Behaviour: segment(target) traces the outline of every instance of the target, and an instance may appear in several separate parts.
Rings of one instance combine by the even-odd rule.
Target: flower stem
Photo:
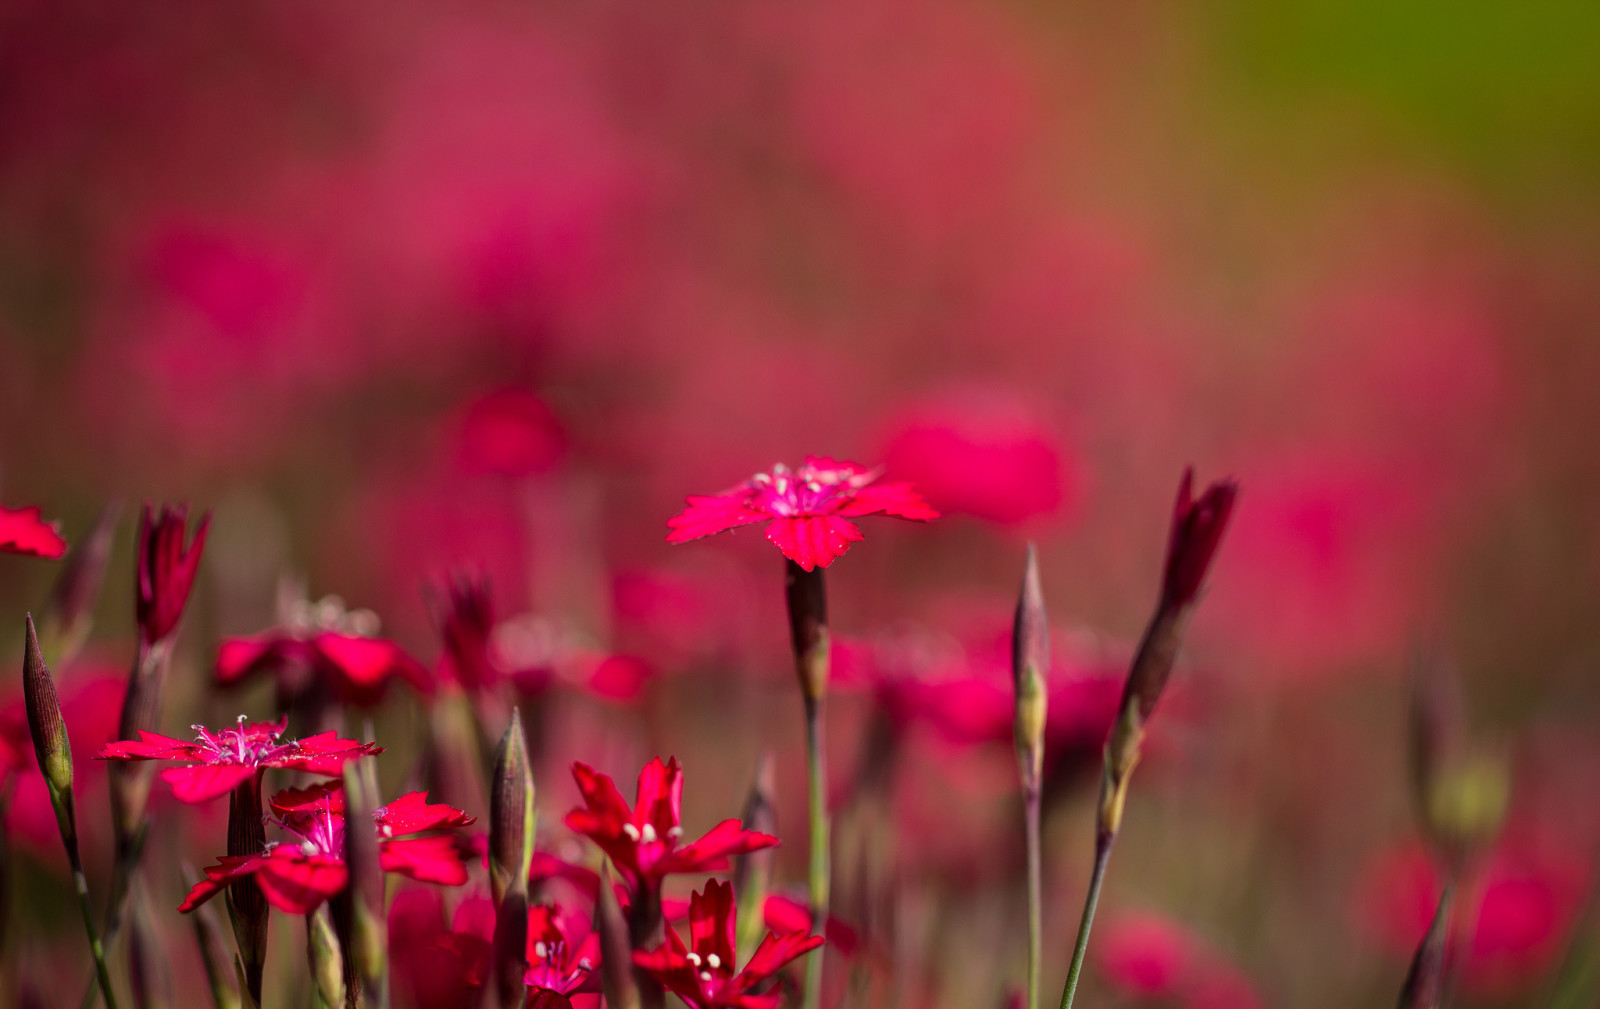
[[[1041,806],[1041,797],[1038,787],[1025,788],[1024,802],[1027,866],[1028,934],[1027,1009],[1038,1009],[1039,981],[1042,939]]]
[[[1097,839],[1094,863],[1072,958],[1062,996],[1061,1009],[1070,1009],[1075,994],[1087,947],[1090,933],[1115,836],[1114,834],[1100,834]]]
[[[92,953],[97,978],[107,1009],[118,1009],[105,960],[104,950],[96,927],[85,875],[82,867],[77,836],[63,833],[63,841],[68,855],[78,901]]]
[[[809,869],[809,898],[813,919],[813,929],[820,933],[825,929],[829,906],[831,870],[830,865],[830,826],[826,805],[826,784],[822,698],[806,697],[805,702],[806,736],[808,767],[810,864]],[[824,945],[813,951],[807,961],[804,1009],[820,1009]]]

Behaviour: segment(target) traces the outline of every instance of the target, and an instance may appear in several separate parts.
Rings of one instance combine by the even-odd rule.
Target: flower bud
[[[268,906],[255,876],[246,876],[229,884],[225,898],[238,949],[238,963],[241,979],[240,996],[246,1005],[259,1005],[264,974],[269,925]],[[258,854],[265,846],[265,823],[261,800],[261,776],[259,772],[236,787],[230,795],[227,853],[236,856]]]
[[[26,618],[26,637],[23,676],[26,712],[39,767],[44,777],[64,835],[76,832],[71,817],[70,801],[73,782],[73,768],[67,729],[62,716],[59,698],[50,672],[43,659],[31,613]]]
[[[532,860],[536,824],[535,787],[527,756],[520,712],[514,707],[510,722],[497,748],[490,806],[490,833],[489,856],[493,897],[497,905],[507,892],[519,890],[525,894],[528,875]]]
[[[386,954],[385,887],[379,854],[377,833],[373,826],[375,798],[369,791],[356,761],[344,765],[343,778],[346,805],[345,855],[351,898],[351,945],[347,953],[353,958],[365,1005],[387,1008],[387,961]]]
[[[322,1005],[330,1009],[342,1009],[345,1005],[345,992],[343,959],[328,903],[324,902],[306,917],[307,931],[307,954],[314,984]]]
[[[147,503],[141,510],[135,571],[136,616],[143,645],[151,645],[171,636],[184,611],[202,555],[211,516],[209,511],[203,515],[187,548],[184,544],[188,512],[187,503],[164,507],[155,516]]]
[[[1041,780],[1048,701],[1045,678],[1050,662],[1050,630],[1041,589],[1035,545],[1029,543],[1023,581],[1014,617],[1012,644],[1012,659],[1015,703],[1014,736],[1024,787],[1032,793],[1039,789]]]
[[[1237,495],[1237,484],[1231,479],[1215,482],[1197,499],[1192,498],[1193,468],[1188,467],[1182,478],[1174,510],[1163,580],[1162,605],[1166,607],[1186,607],[1194,603],[1227,526]]]
[[[1431,924],[1416,952],[1407,974],[1398,1003],[1399,1009],[1437,1009],[1442,1000],[1447,963],[1448,923],[1452,892],[1447,888],[1441,897]]]

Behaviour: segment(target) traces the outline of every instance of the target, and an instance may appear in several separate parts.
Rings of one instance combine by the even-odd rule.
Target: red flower
[[[15,509],[0,507],[0,551],[57,560],[67,551],[67,543],[60,533],[56,523],[43,521],[41,509],[37,507],[26,507]]]
[[[263,672],[273,672],[292,695],[304,689],[306,674],[328,685],[347,703],[366,707],[376,702],[390,679],[399,676],[424,693],[432,687],[425,668],[393,641],[375,637],[378,623],[376,615],[367,610],[348,610],[337,596],[328,596],[316,602],[297,600],[280,608],[282,625],[254,635],[224,639],[219,648],[216,663],[217,682],[228,686],[250,675]]]
[[[169,636],[183,613],[199,565],[210,521],[210,512],[202,516],[188,549],[183,546],[187,522],[187,505],[163,506],[159,514],[153,515],[147,503],[141,511],[136,562],[136,616],[144,644],[152,644]]]
[[[221,796],[266,768],[277,768],[338,777],[347,761],[383,752],[379,745],[338,738],[332,730],[296,741],[280,741],[288,720],[284,717],[275,722],[249,723],[241,714],[237,727],[213,732],[200,725],[192,726],[198,737],[191,743],[140,730],[141,739],[108,743],[99,754],[100,759],[184,761],[192,766],[168,768],[160,776],[172,786],[175,797],[185,802],[199,803]]]
[[[571,922],[564,929],[560,920],[560,908],[553,905],[537,905],[529,910],[526,956],[529,965],[524,982],[535,990],[551,991],[564,996],[576,993],[600,992],[600,976],[596,970],[600,961],[599,936],[590,930],[575,942],[568,937],[577,933]]]
[[[752,523],[771,520],[765,535],[790,559],[806,570],[827,566],[863,536],[850,518],[881,514],[926,522],[939,516],[907,482],[875,483],[882,472],[832,458],[808,456],[803,465],[793,471],[781,463],[718,495],[688,497],[686,510],[669,520],[668,543],[680,543]]]
[[[665,764],[657,757],[641,771],[638,781],[636,809],[630,810],[610,776],[599,774],[581,762],[574,764],[573,774],[587,806],[567,813],[565,824],[575,832],[587,835],[603,849],[634,889],[646,884],[657,885],[667,874],[717,871],[726,868],[728,856],[778,845],[778,839],[766,834],[744,830],[737,819],[724,820],[696,842],[679,848],[682,781],[680,767],[675,757]]]
[[[1193,603],[1226,529],[1237,496],[1238,484],[1230,479],[1211,484],[1197,501],[1192,495],[1193,471],[1192,467],[1185,470],[1175,504],[1164,573],[1163,605],[1178,606]]]
[[[444,653],[440,662],[442,676],[451,677],[467,690],[476,691],[493,685],[502,676],[491,652],[491,637],[495,626],[494,603],[486,580],[463,576],[446,581],[432,600],[436,619],[444,644]]]
[[[299,843],[269,842],[262,852],[251,855],[221,857],[218,864],[205,868],[206,877],[192,888],[178,910],[191,912],[241,876],[254,875],[269,903],[287,913],[304,915],[343,890],[349,881],[345,860],[345,801],[341,783],[329,782],[306,789],[291,789],[274,796],[270,803],[279,825],[296,837]],[[471,824],[476,819],[451,806],[426,803],[426,792],[411,792],[372,813],[383,870],[421,881],[459,887],[467,881],[467,869],[458,838],[447,834],[401,837],[425,831]]]
[[[689,915],[692,947],[686,947],[674,927],[667,928],[667,943],[653,951],[634,953],[635,963],[655,976],[661,984],[675,993],[692,1009],[773,1009],[781,1003],[781,994],[775,991],[758,994],[751,992],[793,960],[823,944],[823,937],[797,932],[777,936],[769,932],[742,971],[736,971],[735,938],[736,910],[731,884],[708,880],[704,891],[692,894]]]

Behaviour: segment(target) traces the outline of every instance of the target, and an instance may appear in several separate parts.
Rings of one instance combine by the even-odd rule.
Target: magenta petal
[[[464,885],[469,877],[457,838],[445,835],[432,836],[385,841],[380,849],[380,863],[384,871],[397,873],[419,881],[452,886]]]
[[[766,535],[786,556],[807,571],[817,567],[827,567],[839,556],[843,555],[851,543],[859,541],[863,538],[859,528],[847,519],[834,515],[776,519],[767,527]]]
[[[278,846],[263,862],[257,874],[257,880],[268,902],[279,910],[292,914],[307,914],[326,900],[340,893],[348,883],[348,870],[342,860],[320,855],[306,855],[291,846]]]
[[[0,507],[0,551],[52,559],[58,559],[66,554],[67,544],[54,525],[43,520],[41,509],[37,507],[14,509]]]
[[[200,764],[190,766],[169,768],[162,771],[160,778],[171,786],[175,797],[181,801],[192,804],[205,802],[228,793],[257,773],[253,766],[237,764]]]
[[[839,510],[839,514],[856,517],[874,514],[882,514],[920,521],[930,521],[939,517],[939,513],[929,505],[912,487],[911,483],[899,482],[868,485],[857,491],[854,497]]]
[[[399,797],[376,811],[374,815],[377,822],[391,837],[439,828],[471,825],[477,819],[454,807],[443,804],[429,804],[426,800],[426,792],[412,792]]]
[[[748,503],[748,492],[741,488],[726,495],[706,496],[692,496],[686,499],[687,509],[668,520],[669,534],[666,542],[677,544],[757,522],[768,517],[767,513],[751,508]]]

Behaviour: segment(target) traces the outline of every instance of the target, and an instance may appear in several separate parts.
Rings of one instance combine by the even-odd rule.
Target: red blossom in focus
[[[100,759],[184,761],[191,766],[168,768],[160,774],[181,801],[198,804],[223,795],[268,767],[329,776],[340,776],[346,761],[382,752],[382,746],[339,738],[332,730],[295,741],[281,741],[288,718],[272,722],[249,723],[240,715],[237,727],[214,732],[198,725],[191,727],[198,733],[194,741],[187,742],[141,730],[140,739],[108,743],[99,754]]]
[[[254,875],[269,903],[287,913],[306,914],[342,891],[349,881],[345,859],[345,807],[342,783],[331,782],[304,789],[290,789],[273,796],[271,806],[279,825],[297,839],[290,842],[269,842],[263,851],[252,855],[222,856],[217,865],[206,867],[205,878],[191,889],[178,910],[191,912],[238,878]],[[467,868],[461,839],[449,834],[412,835],[426,831],[470,825],[476,819],[451,806],[426,803],[426,793],[413,791],[374,811],[374,827],[379,837],[379,858],[383,870],[424,882],[458,887],[467,881]]]
[[[183,613],[200,562],[211,517],[209,511],[201,517],[191,542],[185,547],[188,512],[187,504],[164,506],[155,514],[147,503],[142,509],[138,534],[136,562],[136,616],[143,642],[150,645],[169,636]]]
[[[552,991],[560,995],[599,992],[601,979],[597,969],[600,962],[600,943],[598,934],[588,930],[579,935],[572,921],[563,922],[560,908],[553,905],[539,905],[529,908],[526,955],[529,966],[524,981],[531,989]]]
[[[1237,483],[1230,479],[1212,483],[1198,500],[1192,496],[1193,467],[1185,469],[1175,504],[1163,579],[1163,605],[1181,606],[1193,603],[1227,527],[1238,492]]]
[[[781,463],[718,495],[687,497],[687,509],[669,520],[668,543],[681,543],[745,525],[770,520],[765,535],[792,561],[808,571],[816,567],[826,567],[863,536],[850,518],[880,514],[927,522],[939,516],[907,482],[876,483],[882,471],[830,458],[808,456],[803,464],[793,471]]]
[[[49,559],[58,559],[64,555],[67,549],[67,543],[60,533],[57,523],[44,521],[40,508],[31,506],[15,509],[0,507],[0,551]]]
[[[637,805],[631,811],[611,778],[578,761],[572,772],[587,806],[568,812],[565,821],[569,828],[592,839],[608,856],[621,874],[635,890],[644,885],[656,886],[668,874],[712,872],[727,868],[727,857],[777,845],[777,837],[742,829],[738,819],[723,820],[696,842],[679,847],[682,773],[675,757],[665,764],[657,757],[642,769],[637,784]]]
[[[686,947],[674,927],[667,927],[667,943],[655,950],[634,952],[635,963],[651,973],[661,984],[683,999],[691,1009],[773,1009],[781,1003],[781,992],[752,992],[794,959],[822,945],[824,938],[800,932],[767,935],[742,970],[736,970],[735,936],[736,908],[731,884],[708,880],[703,891],[692,894],[689,910],[691,945]]]

